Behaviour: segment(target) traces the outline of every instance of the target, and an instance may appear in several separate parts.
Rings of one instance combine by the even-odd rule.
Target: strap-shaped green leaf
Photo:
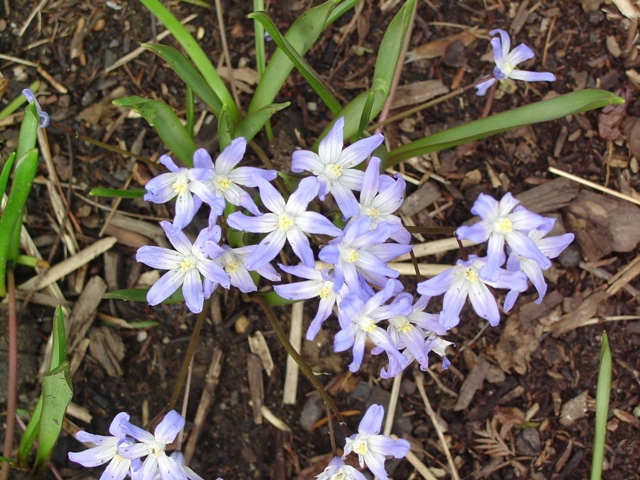
[[[415,4],[415,0],[408,0],[393,18],[384,35],[379,48],[373,82],[371,88],[359,95],[347,105],[335,117],[345,117],[344,138],[357,137],[360,121],[369,101],[370,106],[370,118],[377,115],[381,110],[390,92],[390,87],[398,60],[403,48],[404,41],[410,22],[412,12]],[[320,139],[324,138],[329,130],[333,125],[333,121],[319,137],[313,147],[316,151]],[[370,100],[371,91],[374,99]]]
[[[195,145],[193,140],[176,115],[170,107],[162,101],[146,99],[138,96],[132,96],[112,101],[114,105],[132,109],[142,116],[150,125],[155,127],[160,137],[164,143],[186,166],[191,167],[193,154],[195,150]]]
[[[593,453],[590,480],[600,480],[602,475],[604,456],[604,451],[606,440],[607,423],[611,388],[612,366],[612,358],[607,334],[604,331],[601,338],[601,345],[599,367],[596,392],[596,404],[594,434]]]
[[[120,189],[98,188],[94,188],[89,192],[89,196],[107,197],[126,198],[142,198],[147,191],[143,189],[138,189],[124,190]]]
[[[322,31],[329,25],[328,19],[331,12],[337,4],[338,0],[332,0],[304,12],[291,26],[284,37],[292,48],[300,55],[304,55],[316,41]],[[272,103],[286,80],[294,65],[281,49],[277,49],[268,63],[263,76],[264,81],[259,83],[254,93],[248,112],[251,113]]]
[[[225,103],[221,112],[218,123],[218,139],[219,143],[220,151],[223,151],[226,147],[230,145],[232,141],[235,137],[235,131],[233,123],[228,106]]]
[[[242,117],[229,91],[221,78],[209,60],[206,54],[193,37],[179,21],[157,0],[140,0],[168,29],[187,53],[211,89],[223,103],[229,105],[231,113],[234,123],[238,123]]]
[[[610,92],[593,89],[587,89],[521,107],[462,125],[445,130],[402,146],[389,152],[385,167],[390,167],[410,158],[431,152],[438,151],[526,125],[548,121],[564,117],[571,114],[576,114],[603,107],[607,105],[624,103],[623,99]]]
[[[188,59],[177,50],[169,46],[157,44],[143,43],[141,46],[152,51],[160,56],[193,91],[213,112],[218,119],[222,106],[222,102],[218,96],[200,73],[191,63]]]
[[[286,103],[273,104],[266,106],[248,115],[240,124],[237,128],[235,134],[235,138],[244,137],[249,142],[273,115],[275,113],[289,106],[291,102],[284,102]]]
[[[296,51],[283,35],[278,30],[276,26],[265,12],[257,12],[249,15],[249,17],[260,22],[278,46],[280,50],[284,52],[295,67],[301,74],[320,98],[334,115],[338,113],[342,108],[340,104],[331,93],[322,80],[300,55]]]
[[[13,164],[16,155],[15,151],[9,156],[4,165],[0,174],[0,196],[5,192],[10,175]]]
[[[38,435],[38,429],[41,417],[43,400],[42,395],[41,395],[38,400],[26,429],[21,439],[18,449],[17,458],[17,462],[20,467],[26,470],[28,467],[28,459],[30,450]]]

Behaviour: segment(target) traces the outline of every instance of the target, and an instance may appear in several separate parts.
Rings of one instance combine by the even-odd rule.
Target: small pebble
[[[247,330],[249,326],[250,322],[249,320],[245,315],[241,315],[235,322],[234,327],[236,333],[240,335],[245,333]]]
[[[564,268],[576,268],[581,260],[581,256],[580,252],[576,246],[569,245],[561,254],[557,259]]]
[[[141,343],[145,341],[147,339],[148,335],[147,331],[141,330],[143,331],[138,332],[138,333],[136,336],[137,341]]]
[[[603,12],[599,10],[590,13],[588,19],[589,23],[594,25],[598,25],[604,21],[605,20],[605,16]]]

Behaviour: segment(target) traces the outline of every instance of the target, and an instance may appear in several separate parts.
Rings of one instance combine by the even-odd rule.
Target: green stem
[[[345,429],[350,434],[343,417],[332,399],[323,387],[318,381],[313,371],[291,344],[288,339],[273,311],[266,301],[262,297],[256,296],[250,296],[251,301],[255,302],[261,306],[267,317],[279,340],[287,352],[298,365],[304,374],[320,395],[325,403],[334,413],[339,422]]]

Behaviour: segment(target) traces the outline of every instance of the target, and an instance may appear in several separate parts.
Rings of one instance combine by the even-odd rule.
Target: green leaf
[[[612,359],[607,334],[603,332],[602,336],[601,345],[599,369],[596,392],[596,403],[593,454],[590,480],[600,480],[602,472],[606,437],[606,430],[609,406],[611,384],[612,366]]]
[[[226,104],[224,104],[219,118],[218,127],[218,140],[221,153],[226,147],[230,145],[232,141],[235,137],[233,121],[230,114],[230,110]]]
[[[124,190],[120,189],[98,188],[94,188],[89,192],[89,196],[107,197],[126,198],[142,198],[147,191],[144,189],[138,189]]]
[[[593,89],[586,89],[511,110],[455,127],[415,141],[390,151],[384,167],[388,168],[410,158],[416,157],[431,152],[441,150],[527,125],[553,120],[599,108],[612,104],[621,104],[625,101],[611,92]]]
[[[275,113],[289,106],[291,102],[284,102],[286,103],[273,104],[266,106],[248,115],[240,124],[237,128],[235,134],[235,138],[244,137],[248,142],[253,139],[253,138],[273,115]]]
[[[371,104],[369,118],[375,117],[381,110],[389,95],[395,69],[402,51],[406,34],[408,30],[413,9],[415,4],[415,0],[408,0],[393,18],[384,34],[378,53],[372,86],[369,90],[362,93],[349,103],[335,117],[345,117],[344,138],[350,138],[357,139],[359,124],[365,110],[369,108],[367,104]],[[329,130],[333,125],[333,121],[320,136],[312,148],[316,151],[320,140],[325,137]],[[371,93],[374,98],[370,100]]]
[[[290,300],[284,298],[279,296],[275,291],[271,291],[264,293],[255,293],[254,295],[262,298],[271,306],[277,306],[290,305],[298,302],[299,300],[294,301]]]
[[[157,0],[140,0],[167,28],[186,52],[193,62],[211,89],[216,95],[220,99],[221,103],[229,105],[234,124],[238,124],[242,117],[229,91],[221,78],[209,60],[207,55],[198,44],[194,38],[178,20]]]
[[[0,196],[5,192],[10,175],[13,164],[16,154],[14,151],[7,159],[0,173]]]
[[[20,467],[27,470],[29,452],[38,435],[38,428],[40,421],[42,410],[43,400],[42,395],[39,398],[30,420],[21,439],[18,449],[17,458],[17,462]]]
[[[160,137],[166,146],[188,167],[192,167],[192,157],[195,150],[195,145],[193,140],[176,115],[170,107],[162,101],[146,99],[138,96],[132,96],[112,101],[114,105],[126,108],[130,108],[142,116],[150,125],[155,127]]]
[[[18,252],[16,249],[10,247],[14,238],[14,231],[20,224],[25,203],[31,188],[37,168],[38,153],[37,149],[33,148],[19,157],[16,163],[14,171],[14,177],[5,208],[0,219],[0,297],[5,296],[5,274],[8,260],[17,258]],[[25,118],[32,116],[28,109],[25,114]],[[19,144],[18,151],[22,150]]]
[[[298,54],[294,48],[278,30],[276,26],[265,12],[258,12],[247,15],[248,17],[259,21],[275,42],[280,50],[284,52],[295,67],[301,74],[320,98],[334,115],[341,110],[341,105],[334,97],[321,79],[302,57]]]
[[[305,54],[315,42],[321,33],[329,24],[328,19],[331,12],[337,4],[337,0],[330,1],[308,10],[298,17],[286,33],[284,37],[292,48],[301,56]],[[293,67],[293,63],[279,47],[268,63],[263,76],[254,93],[248,112],[252,113],[272,103],[282,87]]]
[[[47,467],[53,449],[57,441],[62,428],[65,412],[72,398],[73,391],[70,378],[69,363],[65,362],[42,378],[42,396],[43,400],[41,418],[39,423],[38,444],[35,467],[31,478],[41,476]]]
[[[375,92],[370,90],[367,97],[362,113],[357,134],[358,139],[360,139],[364,136],[371,118],[371,112],[375,98]]]
[[[218,119],[222,108],[222,102],[201,74],[191,63],[188,59],[177,50],[168,46],[158,44],[142,43],[141,46],[152,51],[160,56],[193,91],[214,113]]]
[[[51,335],[53,335],[52,342],[52,350],[49,371],[55,370],[66,362],[66,337],[64,323],[64,319],[61,307],[59,305],[55,310]]]
[[[114,299],[139,302],[147,302],[146,296],[149,289],[123,289],[110,292],[106,292],[103,296],[103,299]],[[177,304],[185,302],[181,289],[179,289],[161,303],[168,304]]]

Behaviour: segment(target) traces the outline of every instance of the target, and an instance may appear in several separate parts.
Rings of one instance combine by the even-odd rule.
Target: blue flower
[[[558,236],[544,237],[551,229],[556,219],[551,219],[551,223],[540,228],[529,231],[528,237],[536,246],[543,255],[550,259],[558,257],[567,246],[573,241],[575,237],[573,233],[569,233]],[[537,262],[531,259],[521,256],[515,250],[511,249],[506,264],[506,269],[510,271],[522,271],[533,284],[539,295],[536,303],[541,303],[546,293],[547,285],[543,275],[543,270]],[[509,310],[514,304],[518,296],[519,291],[512,290],[507,295],[505,299],[504,306],[505,310]]]
[[[339,304],[338,317],[341,329],[334,337],[334,351],[341,352],[353,348],[353,360],[349,367],[350,371],[355,372],[359,370],[363,359],[366,339],[368,338],[378,347],[385,351],[390,356],[394,356],[400,364],[406,362],[406,357],[400,353],[387,332],[377,325],[380,321],[388,319],[395,315],[409,314],[411,310],[411,302],[406,300],[383,306],[386,301],[394,294],[394,280],[389,280],[383,289],[369,298],[364,297],[362,292],[348,294]]]
[[[312,178],[306,178],[301,181],[297,189],[290,197],[286,203],[280,193],[268,182],[262,178],[254,177],[260,191],[260,196],[265,207],[271,212],[251,218],[239,212],[232,213],[227,220],[228,225],[240,231],[259,233],[268,233],[251,255],[246,259],[245,266],[248,270],[254,270],[263,266],[276,257],[288,240],[294,252],[305,266],[313,266],[315,262],[313,252],[305,233],[318,234],[333,236],[339,235],[342,231],[333,225],[328,219],[316,212],[306,211],[309,202],[317,195],[318,185]]]
[[[397,231],[390,238],[401,244],[409,244],[411,240],[411,235],[402,224],[401,218],[393,214],[403,205],[406,183],[399,174],[395,181],[385,182],[386,186],[381,185],[380,165],[381,161],[376,157],[372,157],[365,171],[359,204],[359,216],[367,216],[370,221],[370,228],[374,228],[381,222],[387,222],[397,227]]]
[[[334,291],[334,282],[332,277],[327,270],[320,271],[313,268],[302,265],[296,266],[285,266],[281,264],[278,266],[284,271],[288,273],[309,280],[306,281],[274,286],[274,289],[279,296],[291,300],[300,300],[320,297],[320,301],[317,313],[311,322],[306,335],[307,340],[311,341],[315,338],[323,323],[331,314],[336,303],[341,301],[347,293],[347,289],[345,285],[337,292]]]
[[[198,149],[194,155],[194,167],[200,168],[210,172],[202,182],[213,195],[221,201],[223,210],[226,201],[233,205],[242,206],[255,215],[259,215],[260,213],[249,193],[242,189],[239,185],[252,188],[258,187],[253,177],[260,177],[267,181],[274,180],[277,174],[275,170],[268,170],[252,167],[235,167],[243,158],[246,148],[246,141],[243,137],[239,137],[223,150],[217,158],[214,165],[210,155],[203,149]]]
[[[544,270],[551,266],[550,260],[544,255],[540,251],[533,241],[527,235],[528,231],[544,226],[549,226],[550,219],[535,214],[522,207],[515,208],[519,203],[508,191],[499,202],[488,195],[480,194],[470,211],[483,219],[472,226],[461,226],[456,231],[456,235],[460,240],[467,239],[477,243],[488,241],[487,256],[487,263],[480,272],[483,279],[490,281],[496,281],[499,275],[498,268],[504,264],[505,259],[504,248],[505,242],[517,253],[522,256],[533,260]]]
[[[94,444],[95,446],[84,451],[80,452],[71,452],[68,454],[69,460],[87,467],[95,467],[109,462],[108,466],[100,477],[100,480],[121,480],[131,473],[132,465],[131,459],[122,457],[118,452],[117,448],[119,444],[129,445],[134,442],[126,437],[128,436],[120,424],[124,421],[128,421],[130,417],[127,413],[123,412],[116,415],[109,428],[110,436],[95,435],[82,431],[77,432],[75,436],[77,440],[81,442]],[[133,467],[139,467],[135,461]]]
[[[218,215],[222,213],[224,206],[224,202],[220,203],[218,199],[199,182],[207,178],[210,174],[206,169],[178,167],[168,155],[162,155],[159,161],[170,171],[167,173],[163,173],[152,179],[145,185],[146,193],[143,199],[155,203],[165,203],[176,197],[175,215],[173,223],[174,227],[181,230],[189,224],[203,201],[207,202]],[[192,196],[197,192],[197,197]]]
[[[324,200],[326,194],[331,193],[334,197],[343,215],[347,218],[358,214],[358,204],[352,190],[358,191],[362,188],[363,176],[363,171],[353,168],[368,158],[371,154],[383,141],[383,135],[377,134],[360,140],[343,150],[343,141],[344,117],[339,117],[324,139],[319,143],[318,154],[311,151],[303,150],[295,151],[292,155],[291,170],[296,173],[308,171],[315,175],[314,179],[319,185],[318,195],[320,200]]]
[[[351,292],[366,289],[364,281],[368,281],[381,288],[386,285],[388,278],[397,278],[400,274],[395,270],[387,266],[387,262],[400,255],[408,253],[412,245],[399,245],[385,242],[397,231],[397,227],[386,222],[380,222],[374,229],[370,231],[370,219],[366,217],[360,217],[347,225],[342,235],[332,240],[324,247],[320,251],[318,255],[321,260],[334,266],[334,291],[339,292],[345,282]]]
[[[346,446],[345,444],[343,459],[351,452],[358,454],[360,466],[362,467],[366,466],[379,480],[388,480],[387,472],[384,467],[386,456],[392,456],[397,459],[404,458],[410,450],[410,445],[408,441],[404,439],[395,440],[390,437],[379,434],[384,414],[384,408],[380,405],[373,404],[368,409],[358,427],[358,433],[352,435],[346,439]]]
[[[153,268],[169,271],[162,276],[149,290],[147,294],[147,300],[150,305],[157,305],[168,297],[182,286],[186,304],[191,312],[198,313],[202,311],[203,303],[205,297],[201,275],[208,280],[222,284],[225,288],[229,288],[230,282],[229,278],[222,268],[209,258],[206,252],[205,247],[207,241],[217,242],[220,238],[220,228],[216,226],[202,230],[193,245],[184,233],[165,221],[160,223],[175,250],[154,246],[144,246],[139,249],[136,255],[136,260]]]
[[[546,72],[532,72],[514,69],[518,64],[534,57],[534,53],[529,47],[524,44],[520,44],[510,52],[510,48],[511,44],[509,35],[506,31],[499,29],[495,29],[488,33],[496,38],[491,39],[491,45],[493,50],[495,65],[492,78],[476,86],[477,91],[477,95],[481,96],[485,94],[489,87],[497,80],[503,80],[508,78],[530,82],[535,81],[555,81],[556,77],[552,73]],[[494,36],[498,34],[500,38]]]
[[[184,426],[186,420],[173,410],[166,414],[164,418],[156,427],[153,435],[145,430],[126,421],[121,422],[123,431],[140,442],[133,445],[120,446],[117,451],[122,457],[130,459],[138,459],[146,456],[140,468],[136,473],[138,480],[153,480],[158,472],[163,480],[187,480],[185,476],[174,459],[166,455],[165,449],[168,444],[172,443],[177,435]]]
[[[494,283],[482,279],[480,272],[486,263],[486,259],[479,259],[474,255],[470,255],[468,261],[458,260],[455,266],[424,282],[417,285],[417,292],[431,297],[444,294],[443,307],[439,317],[440,322],[447,330],[456,326],[460,321],[459,315],[468,296],[476,313],[482,318],[488,320],[491,326],[496,326],[500,320],[500,316],[495,298],[487,286],[512,290],[522,292],[527,289],[527,278],[521,271],[513,272],[498,268],[498,278]]]
[[[367,480],[364,475],[353,467],[347,464],[339,457],[333,457],[323,472],[316,476],[316,479],[321,480]]]
[[[176,452],[171,453],[170,458],[173,459],[178,466],[181,472],[187,480],[205,480],[190,468],[185,465],[185,458],[181,452],[176,451]]]
[[[35,96],[35,95],[31,89],[25,89],[21,91],[23,95],[26,98],[28,102],[34,102],[35,107],[39,117],[38,124],[40,128],[45,128],[49,125],[50,121],[50,116],[45,112],[41,109],[40,105]]]

